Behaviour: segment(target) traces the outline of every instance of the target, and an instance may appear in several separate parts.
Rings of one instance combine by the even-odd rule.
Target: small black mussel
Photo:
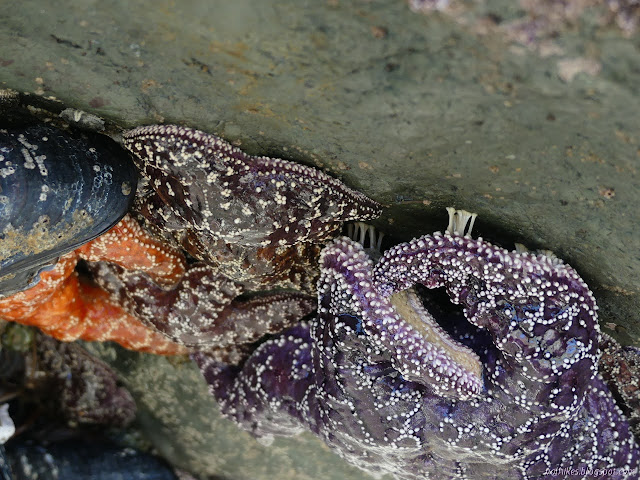
[[[33,286],[39,281],[39,273],[53,265],[59,256],[72,250],[103,233],[117,223],[126,213],[135,194],[138,174],[127,153],[108,137],[99,134],[70,132],[44,125],[38,125],[23,129],[0,129],[0,296],[6,296]]]
[[[28,442],[13,442],[7,445],[5,455],[13,477],[9,477],[10,480],[177,480],[176,476],[168,465],[158,457],[129,448],[120,447],[105,441],[89,441],[70,439],[46,446]]]
[[[13,480],[12,477],[11,470],[3,447],[0,443],[0,480]]]

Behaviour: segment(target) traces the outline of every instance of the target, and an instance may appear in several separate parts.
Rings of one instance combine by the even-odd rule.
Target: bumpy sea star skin
[[[525,422],[513,422],[522,433],[511,438],[510,447],[520,444],[523,471],[530,476],[541,475],[548,468],[577,463],[592,468],[638,466],[638,448],[628,429],[628,425],[597,373],[599,331],[594,298],[588,288],[573,269],[545,255],[517,254],[496,248],[483,241],[446,233],[418,239],[389,250],[374,269],[377,289],[384,296],[418,282],[430,288],[445,286],[452,301],[463,305],[469,322],[490,332],[500,355],[485,364],[487,396],[495,404],[503,403],[516,421],[525,412],[530,413]],[[583,439],[570,445],[564,437],[568,432],[574,438],[579,430]],[[538,448],[527,451],[532,441]]]
[[[315,300],[311,296],[297,292],[261,292],[247,298],[240,297],[245,290],[242,286],[219,274],[214,267],[203,263],[192,264],[180,282],[171,287],[160,287],[147,275],[139,271],[129,271],[110,263],[100,262],[89,267],[99,285],[111,294],[111,298],[114,303],[124,306],[127,310],[179,344],[202,351],[206,351],[225,361],[234,363],[242,359],[245,346],[256,341],[265,335],[278,332],[292,325],[315,310]]]
[[[595,468],[638,468],[640,452],[628,424],[596,370],[599,356],[596,304],[588,288],[573,269],[547,257],[509,252],[483,241],[448,232],[426,236],[387,251],[374,269],[359,244],[340,238],[323,251],[318,291],[319,311],[317,318],[289,329],[258,347],[242,367],[228,367],[202,354],[194,355],[224,413],[258,436],[289,435],[306,428],[322,436],[328,444],[347,459],[370,472],[391,473],[399,479],[451,478],[466,479],[512,478],[547,479],[558,468],[576,468],[575,474],[560,470],[559,477],[590,478]],[[418,308],[405,319],[394,305],[405,308],[412,304],[396,294],[417,282],[429,288],[444,286],[453,303],[462,304],[468,323],[487,332],[494,342],[475,357],[470,352],[442,344],[437,329],[425,336],[415,317],[429,324],[433,320]],[[607,479],[637,478],[637,470],[604,472]],[[474,370],[478,357],[483,362],[480,375]]]
[[[144,224],[146,229],[164,238],[168,242],[179,246],[197,258],[215,266],[216,270],[233,281],[239,283],[248,290],[258,290],[274,288],[291,288],[314,293],[319,272],[317,262],[322,246],[314,243],[300,243],[290,246],[249,247],[238,244],[228,244],[222,239],[216,239],[207,234],[187,226],[175,216],[172,209],[163,203],[158,195],[147,191],[137,198],[134,207]]]
[[[138,166],[147,178],[155,193],[149,196],[143,212],[152,223],[162,225],[165,230],[174,235],[183,247],[196,258],[218,265],[224,275],[253,289],[274,287],[297,288],[307,285],[312,291],[318,250],[315,245],[333,237],[344,221],[373,219],[380,214],[380,206],[360,193],[350,189],[337,180],[315,169],[280,159],[249,156],[218,137],[190,128],[168,125],[138,127],[123,134],[124,146],[133,153]],[[310,278],[295,278],[292,285],[290,276],[296,273]],[[303,266],[297,271],[291,268],[299,263]]]
[[[42,273],[40,282],[34,286],[0,300],[0,319],[39,327],[42,331],[62,341],[72,341],[79,338],[90,341],[115,341],[126,348],[166,355],[185,354],[187,350],[144,324],[110,299],[109,294],[79,276],[75,269],[78,259],[84,256],[91,260],[113,260],[128,268],[134,268],[149,272],[157,282],[165,284],[181,278],[185,270],[185,261],[182,255],[143,232],[133,219],[127,216],[104,238],[99,238],[92,243],[62,256],[51,270]]]
[[[178,249],[155,238],[148,233],[130,216],[126,215],[122,220],[111,229],[96,239],[80,247],[76,251],[81,258],[89,262],[108,261],[129,271],[143,272],[157,283],[164,286],[176,284],[182,277],[186,270],[186,260],[183,255]]]
[[[277,245],[291,245],[305,241],[315,242],[328,238],[343,222],[360,219],[365,220],[375,218],[380,212],[379,205],[358,192],[351,190],[338,181],[315,169],[284,160],[249,156],[218,137],[190,128],[168,125],[159,125],[138,128],[124,133],[124,144],[139,160],[138,165],[152,181],[153,188],[182,220],[194,228],[208,231],[213,237],[222,238],[226,243],[258,246]]]

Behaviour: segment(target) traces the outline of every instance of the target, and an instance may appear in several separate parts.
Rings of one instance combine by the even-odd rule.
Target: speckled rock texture
[[[316,166],[387,207],[375,226],[397,241],[443,229],[443,208],[450,205],[480,214],[473,233],[510,249],[516,241],[532,249],[549,249],[576,269],[593,290],[600,309],[601,327],[624,344],[640,345],[640,259],[639,213],[640,115],[637,107],[640,94],[640,38],[637,13],[628,2],[509,0],[410,2],[399,0],[284,0],[208,2],[203,0],[122,2],[10,0],[0,3],[0,87],[58,98],[64,105],[103,117],[110,133],[143,124],[176,123],[214,133],[251,154],[278,157]],[[312,439],[292,440],[264,450],[230,424],[212,419],[215,408],[193,366],[173,366],[166,360],[126,354],[126,386],[148,400],[157,420],[144,424],[165,455],[177,464],[224,478],[262,478],[287,471],[288,478],[364,478],[359,471],[347,467]],[[202,414],[183,406],[185,418],[168,417],[171,407],[144,390],[161,386],[152,378],[159,365],[165,365],[166,388],[175,388],[175,397],[201,401]],[[303,467],[300,451],[288,449],[310,445],[310,467]],[[213,421],[221,430],[203,432]]]

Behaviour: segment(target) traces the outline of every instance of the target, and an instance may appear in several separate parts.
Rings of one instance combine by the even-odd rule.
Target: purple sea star
[[[89,265],[95,281],[111,295],[111,300],[180,344],[213,354],[219,359],[234,363],[246,356],[246,346],[266,334],[275,333],[294,324],[315,309],[315,285],[319,274],[318,261],[323,242],[335,236],[345,221],[373,219],[381,212],[378,204],[318,170],[279,159],[249,156],[218,137],[190,128],[162,125],[138,128],[124,133],[124,146],[133,153],[136,164],[145,176],[149,186],[138,199],[137,211],[153,232],[185,250],[198,261],[189,265],[184,277],[173,286],[159,285],[145,273],[126,270],[106,263]]]
[[[123,134],[124,146],[133,153],[136,164],[147,178],[153,191],[147,193],[141,212],[152,224],[157,225],[173,237],[194,257],[217,266],[221,273],[253,290],[276,287],[315,290],[316,266],[319,249],[317,245],[335,236],[344,222],[373,219],[381,213],[380,205],[358,192],[350,189],[341,182],[314,168],[275,158],[250,156],[216,136],[190,128],[168,125],[157,125],[136,128]]]
[[[265,335],[276,333],[294,324],[315,310],[315,302],[310,295],[298,292],[289,291],[258,293],[243,297],[244,289],[241,285],[218,273],[216,269],[201,262],[190,265],[181,281],[170,287],[159,286],[146,274],[134,271],[128,271],[113,264],[99,262],[88,266],[99,285],[111,293],[112,300],[177,343],[201,351],[205,351],[229,363],[236,363],[246,355],[245,348]]]
[[[597,371],[599,333],[595,301],[586,284],[571,267],[544,255],[511,252],[462,234],[467,217],[450,211],[454,221],[447,232],[425,236],[387,250],[375,267],[360,245],[346,238],[336,240],[322,252],[317,318],[294,326],[260,345],[241,367],[229,367],[203,354],[194,355],[223,412],[258,437],[289,435],[308,429],[321,436],[328,445],[351,462],[372,473],[390,473],[399,479],[495,479],[592,478],[594,470],[602,469],[603,479],[637,478],[640,451],[627,422]],[[452,302],[463,306],[468,329],[453,341],[418,302],[420,291],[412,289],[415,283],[430,288],[444,287]]]

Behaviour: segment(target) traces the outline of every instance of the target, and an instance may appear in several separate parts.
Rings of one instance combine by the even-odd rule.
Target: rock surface
[[[112,130],[150,123],[178,123],[215,133],[250,153],[280,157],[319,167],[388,207],[376,226],[399,241],[444,228],[444,208],[449,205],[479,213],[475,233],[511,249],[513,242],[551,250],[575,268],[596,293],[603,329],[625,344],[640,345],[640,260],[639,211],[640,115],[637,108],[640,91],[640,36],[616,20],[606,21],[607,11],[582,7],[590,2],[575,0],[576,11],[559,10],[558,17],[537,17],[533,0],[518,5],[509,1],[454,2],[442,11],[413,12],[403,0],[282,0],[218,2],[188,1],[93,2],[24,0],[3,2],[0,6],[0,87],[55,97],[66,105],[104,118]],[[312,439],[286,440],[265,451],[223,420],[212,420],[215,409],[194,366],[171,367],[167,360],[119,353],[114,361],[126,366],[125,381],[151,413],[140,418],[164,454],[176,464],[227,478],[264,478],[277,473],[289,478],[364,478],[360,472],[345,466]],[[199,404],[180,407],[193,418],[171,417],[165,388]],[[153,379],[163,364],[166,368],[162,382]],[[450,2],[411,2],[443,6]],[[293,448],[309,446],[309,455]]]

